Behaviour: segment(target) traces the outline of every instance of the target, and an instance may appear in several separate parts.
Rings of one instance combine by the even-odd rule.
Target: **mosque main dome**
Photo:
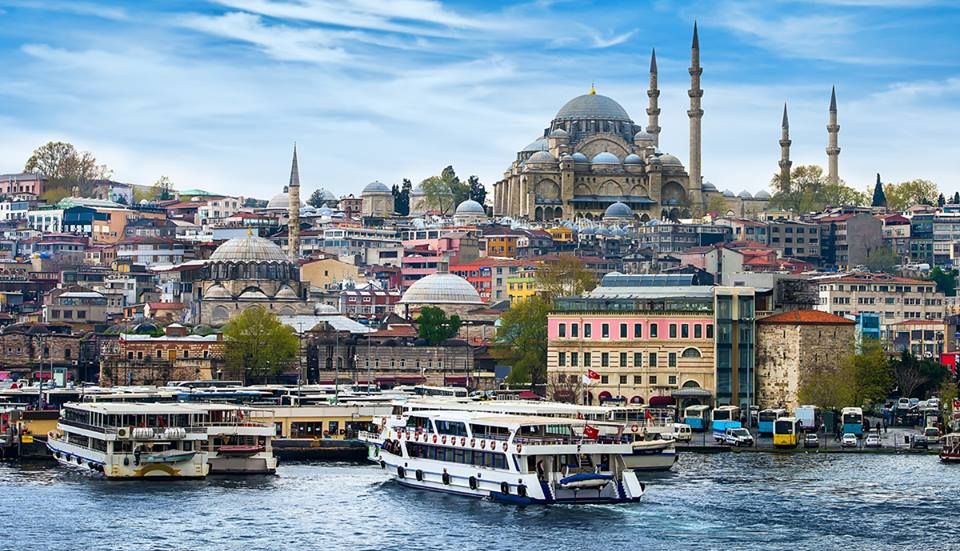
[[[260,237],[252,236],[233,238],[220,245],[211,255],[210,261],[217,262],[289,262],[290,260],[280,247],[271,241]]]
[[[632,121],[625,109],[616,101],[609,97],[593,93],[588,93],[574,98],[567,102],[557,113],[555,120],[565,121],[584,120],[600,120],[630,122]]]
[[[484,303],[476,289],[465,279],[454,274],[446,273],[436,273],[427,276],[415,282],[403,295],[399,302],[405,304],[426,306],[433,305],[471,305],[482,306]]]

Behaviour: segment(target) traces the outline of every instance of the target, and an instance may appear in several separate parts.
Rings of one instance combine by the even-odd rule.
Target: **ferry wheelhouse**
[[[64,405],[57,430],[48,433],[47,447],[59,463],[83,469],[103,473],[107,478],[116,479],[158,477],[187,478],[203,478],[209,473],[208,454],[205,448],[209,415],[206,411],[184,404],[102,403],[69,403]]]
[[[624,458],[632,453],[632,446],[619,429],[615,434],[604,434],[584,420],[457,411],[430,411],[408,415],[404,427],[388,428],[379,450],[380,463],[401,485],[440,492],[520,503],[617,503],[639,501],[645,489],[633,471],[627,468]]]
[[[960,463],[960,433],[949,433],[943,437],[942,449],[939,455],[941,461],[947,463]]]
[[[273,453],[272,444],[275,432],[272,414],[269,410],[250,408],[221,404],[198,404],[194,407],[205,410],[208,414],[207,427],[207,439],[204,449],[208,452],[209,474],[272,474],[276,472],[277,460]]]

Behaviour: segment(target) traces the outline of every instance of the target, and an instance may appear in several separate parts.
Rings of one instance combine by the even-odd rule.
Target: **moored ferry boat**
[[[47,447],[60,464],[102,473],[109,479],[123,479],[157,477],[186,478],[203,478],[209,473],[208,454],[204,447],[208,438],[206,425],[209,421],[209,413],[193,406],[182,404],[105,403],[69,403],[64,405],[56,431],[48,432]]]
[[[623,457],[632,454],[632,445],[619,434],[612,437],[601,435],[597,429],[583,420],[456,411],[426,411],[407,416],[405,426],[386,429],[383,435],[367,434],[362,435],[379,443],[378,456],[382,466],[402,485],[440,492],[520,503],[622,503],[639,501],[645,490],[635,473],[626,467]]]
[[[275,474],[278,462],[273,452],[272,441],[275,435],[272,413],[268,410],[222,404],[195,404],[194,407],[204,409],[209,416],[206,423],[208,439],[205,444],[211,474]]]
[[[942,448],[939,456],[941,461],[947,463],[960,463],[960,433],[949,433],[943,437]]]

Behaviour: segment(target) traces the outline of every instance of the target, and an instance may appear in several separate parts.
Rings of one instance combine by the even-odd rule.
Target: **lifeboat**
[[[215,449],[219,455],[230,456],[251,456],[265,451],[265,447],[258,445],[224,445]]]
[[[568,476],[560,480],[560,485],[565,488],[572,489],[596,489],[604,486],[612,480],[613,476],[608,474],[588,473],[584,472]]]

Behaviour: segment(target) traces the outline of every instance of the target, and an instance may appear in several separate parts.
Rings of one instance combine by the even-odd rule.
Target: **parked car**
[[[844,433],[841,439],[841,447],[846,448],[854,448],[858,446],[858,441],[856,435],[852,433]]]
[[[754,445],[754,439],[748,430],[744,428],[729,428],[725,430],[722,439],[722,443],[736,447],[750,447]]]
[[[879,433],[871,433],[866,436],[864,443],[864,448],[881,448],[882,446],[881,438]]]
[[[914,435],[911,439],[910,446],[911,449],[928,449],[929,444],[927,439],[925,435],[920,433]]]
[[[898,399],[897,404],[897,409],[905,410],[910,408],[910,399],[908,398],[902,397]]]
[[[804,438],[803,444],[804,448],[819,448],[819,436],[815,433],[807,433]]]
[[[692,439],[692,430],[690,426],[683,423],[674,423],[672,426],[672,432],[662,434],[661,436],[665,439],[671,439],[682,442],[690,442]]]
[[[930,444],[935,444],[939,442],[941,436],[940,431],[937,427],[931,426],[927,426],[924,430],[923,434],[929,445]]]

